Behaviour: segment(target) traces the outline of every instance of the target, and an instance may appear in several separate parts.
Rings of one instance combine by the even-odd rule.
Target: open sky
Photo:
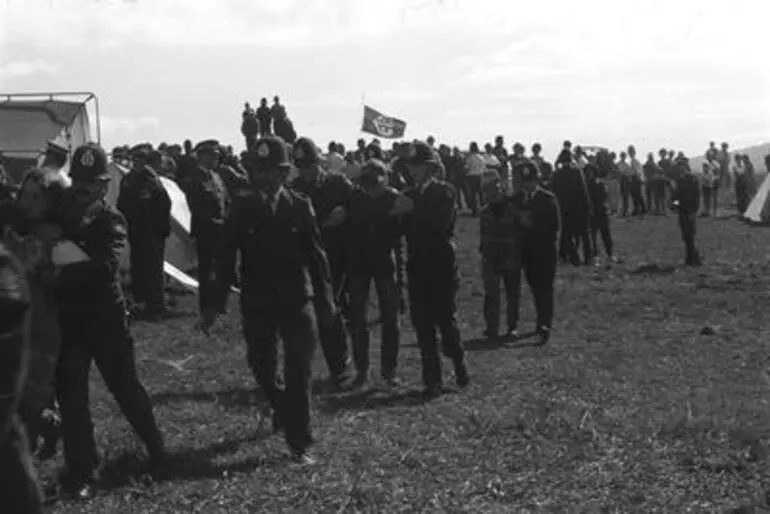
[[[770,140],[770,68],[768,60],[770,1],[758,0],[442,0],[0,0],[0,92],[87,90],[96,92],[102,103],[103,142],[106,146],[143,141],[159,142],[214,137],[241,147],[240,116],[244,102],[279,94],[299,132],[323,146],[332,139],[351,145],[360,135],[362,100],[383,112],[407,120],[407,138],[423,138],[433,133],[439,140],[466,147],[469,141],[487,142],[500,132],[508,142],[542,140],[547,154],[555,154],[563,139],[618,148],[634,142],[642,152],[667,146],[700,155],[710,140],[729,141],[734,148]]]

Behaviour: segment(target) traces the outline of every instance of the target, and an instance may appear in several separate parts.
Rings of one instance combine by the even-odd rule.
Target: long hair
[[[22,178],[16,200],[18,206],[24,193],[24,187],[26,183],[31,181],[38,185],[41,189],[45,198],[48,208],[43,221],[50,222],[58,222],[60,215],[64,196],[69,184],[65,177],[60,173],[54,170],[37,168],[31,168],[25,172]]]

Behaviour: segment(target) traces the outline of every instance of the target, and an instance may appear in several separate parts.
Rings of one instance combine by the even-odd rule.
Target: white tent
[[[744,214],[744,219],[752,223],[763,224],[770,222],[770,204],[769,200],[770,186],[770,174],[768,174],[763,181],[760,187],[750,203]]]

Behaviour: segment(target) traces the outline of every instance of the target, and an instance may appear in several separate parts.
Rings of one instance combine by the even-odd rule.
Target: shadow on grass
[[[171,391],[159,393],[151,395],[151,400],[154,405],[167,405],[173,403],[187,402],[208,403],[215,403],[227,408],[259,407],[265,405],[267,400],[261,389],[233,388],[220,391]]]
[[[676,266],[671,265],[667,265],[663,266],[654,262],[653,264],[646,264],[638,267],[628,271],[629,275],[643,275],[648,274],[652,275],[667,274],[673,273],[677,270]]]
[[[382,394],[382,391],[375,389],[369,389],[367,390],[350,394],[325,398],[319,406],[320,410],[325,414],[335,414],[344,410],[374,410],[382,408],[397,407],[405,407],[422,405],[426,403],[422,390],[418,389],[409,389],[389,394]],[[451,389],[444,392],[447,393],[451,392]]]
[[[481,351],[487,351],[535,347],[539,346],[537,340],[526,341],[524,340],[533,338],[538,335],[537,331],[530,331],[518,335],[517,337],[501,337],[497,339],[491,339],[483,337],[470,339],[463,341],[463,345],[466,351],[474,352]]]
[[[220,479],[228,474],[241,473],[249,473],[260,467],[280,465],[279,457],[262,455],[250,457],[239,461],[217,464],[210,461],[215,458],[235,454],[243,444],[262,442],[273,434],[266,428],[249,437],[221,441],[199,449],[183,449],[168,453],[166,465],[151,477],[148,473],[148,462],[135,454],[123,454],[114,459],[108,459],[102,469],[99,484],[99,490],[112,490],[128,485],[136,479],[147,484],[151,482],[159,483],[176,480]]]

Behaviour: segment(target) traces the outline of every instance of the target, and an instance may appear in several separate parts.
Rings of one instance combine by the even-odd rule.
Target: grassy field
[[[706,262],[701,269],[684,269],[676,218],[650,217],[644,220],[613,220],[614,237],[624,262],[610,269],[560,267],[557,282],[557,316],[552,341],[545,347],[488,348],[468,345],[473,382],[468,390],[423,405],[413,391],[420,385],[419,355],[407,320],[400,372],[408,387],[391,395],[380,389],[364,395],[319,396],[315,403],[318,464],[301,469],[289,465],[281,437],[269,433],[270,423],[261,421],[252,379],[245,364],[235,299],[228,319],[208,339],[193,332],[194,297],[184,298],[178,307],[185,314],[162,325],[137,324],[135,331],[142,378],[152,397],[173,457],[176,476],[158,484],[142,478],[141,449],[96,373],[93,380],[93,406],[99,443],[108,453],[104,487],[95,501],[82,505],[58,503],[54,513],[290,513],[524,513],[528,512],[647,513],[719,512],[761,499],[770,476],[764,446],[770,437],[769,382],[766,345],[770,331],[770,266],[767,262],[770,232],[727,219],[700,219],[698,242]],[[477,248],[477,220],[463,217],[459,224],[459,252],[464,276],[459,299],[462,332],[469,340],[482,334],[481,289]],[[529,290],[524,290],[523,330],[529,330],[534,322]],[[43,470],[43,478],[52,477],[53,465]],[[326,375],[319,356],[317,376]],[[166,362],[189,359],[178,368]]]

